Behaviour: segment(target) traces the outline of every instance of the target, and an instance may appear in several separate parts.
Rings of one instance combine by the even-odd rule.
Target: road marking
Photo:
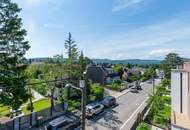
[[[139,110],[146,102],[149,98],[148,96],[142,103],[132,114],[126,122],[125,120],[125,122],[120,128],[120,130],[122,130],[127,124],[135,115]]]

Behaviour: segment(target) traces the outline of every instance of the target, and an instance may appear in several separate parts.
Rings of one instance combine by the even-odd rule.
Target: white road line
[[[124,130],[123,129],[127,124],[135,115],[139,110],[146,102],[149,98],[148,96],[142,103],[133,113],[129,118],[126,122],[125,120],[125,122],[120,128],[120,130]]]

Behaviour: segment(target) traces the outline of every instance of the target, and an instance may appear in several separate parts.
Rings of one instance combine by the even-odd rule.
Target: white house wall
[[[180,112],[180,73],[178,72],[172,72],[171,79],[172,77],[171,88],[172,94],[171,92],[172,100],[172,107],[174,111],[179,112]]]
[[[182,100],[183,100],[182,102],[183,106],[182,104],[183,108],[183,114],[188,115],[189,114],[188,110],[189,112],[188,107],[188,81],[189,77],[188,79],[188,74],[189,73],[185,72],[181,74],[183,74],[183,80],[182,85],[183,83],[182,90],[182,94],[183,92],[182,96]]]

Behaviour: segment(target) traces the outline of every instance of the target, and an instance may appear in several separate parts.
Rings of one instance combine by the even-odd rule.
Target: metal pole
[[[86,88],[85,81],[84,80],[80,80],[80,87],[82,90],[82,130],[85,130],[85,120],[86,114],[85,116],[86,112]]]

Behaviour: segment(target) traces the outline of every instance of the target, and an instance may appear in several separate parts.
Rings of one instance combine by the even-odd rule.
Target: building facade
[[[172,101],[172,111],[171,124],[172,130],[190,130],[190,62],[185,62],[184,64],[178,67],[178,69],[174,70],[172,70],[171,77],[171,87],[172,93],[171,91]]]

